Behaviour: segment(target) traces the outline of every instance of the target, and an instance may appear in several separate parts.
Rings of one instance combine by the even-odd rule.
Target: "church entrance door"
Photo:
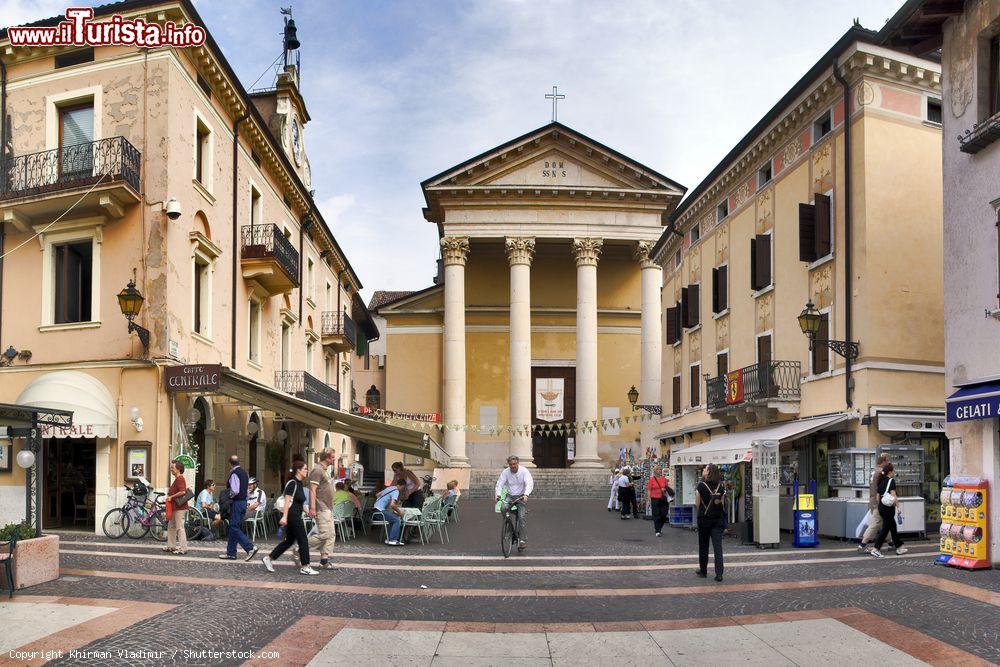
[[[575,421],[575,368],[537,366],[532,368],[533,411],[532,416],[532,425],[548,425],[563,424]],[[572,431],[564,434],[542,432],[534,428],[532,440],[532,454],[535,465],[540,468],[564,468],[568,466],[567,447],[567,439],[574,437]]]

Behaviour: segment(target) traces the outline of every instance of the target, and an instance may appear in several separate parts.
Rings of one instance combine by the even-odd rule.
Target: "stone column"
[[[465,336],[465,267],[469,251],[469,241],[467,237],[443,237],[440,242],[444,267],[444,309],[443,360],[443,400],[444,448],[451,458],[453,467],[469,467],[466,451],[466,433],[464,428],[450,428],[466,424],[466,359]]]
[[[639,403],[649,405],[661,405],[661,301],[662,269],[652,258],[650,254],[653,243],[645,241],[639,241],[632,254],[639,263],[641,274],[641,366]],[[641,446],[643,450],[652,446],[659,452],[656,436],[659,426],[659,417],[655,417],[641,421]]]
[[[576,238],[572,244],[577,268],[576,329],[576,421],[581,422],[591,422],[599,419],[598,390],[597,286],[597,266],[603,243],[600,238]],[[576,450],[573,468],[596,468],[603,467],[598,454],[598,430],[580,429],[576,432]]]
[[[510,423],[511,429],[510,454],[517,455],[523,465],[533,466],[531,428],[533,389],[531,385],[530,267],[535,247],[534,237],[507,237],[505,243],[507,256],[510,266]]]

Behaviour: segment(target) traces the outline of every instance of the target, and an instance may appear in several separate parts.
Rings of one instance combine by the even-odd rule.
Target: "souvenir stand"
[[[822,535],[844,539],[852,539],[856,537],[857,528],[868,512],[868,489],[877,454],[875,449],[845,448],[828,451],[828,486],[833,497],[818,500],[818,509],[824,520],[820,523],[820,530]]]

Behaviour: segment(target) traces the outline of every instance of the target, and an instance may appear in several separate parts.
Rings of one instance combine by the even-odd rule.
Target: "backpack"
[[[230,487],[226,486],[220,493],[219,498],[219,512],[224,518],[228,518],[230,515],[230,510],[232,502]]]
[[[705,507],[703,516],[710,519],[717,519],[722,517],[724,512],[723,500],[725,495],[725,491],[721,482],[713,491],[706,483],[702,482],[711,494],[709,501]]]

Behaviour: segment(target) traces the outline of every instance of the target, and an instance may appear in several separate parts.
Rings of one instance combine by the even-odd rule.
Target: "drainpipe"
[[[232,270],[231,293],[231,369],[236,371],[237,361],[237,277],[239,266],[239,236],[238,213],[238,135],[240,123],[247,119],[249,115],[245,113],[234,119],[233,126],[233,152],[232,175]]]
[[[835,57],[832,64],[834,78],[840,83],[843,89],[844,117],[844,178],[845,182],[844,197],[845,246],[844,255],[845,279],[845,341],[852,341],[852,282],[852,188],[850,91],[848,83],[840,71]],[[853,390],[852,361],[849,355],[845,357],[845,392],[846,408],[853,408]]]
[[[7,106],[7,70],[5,62],[0,57],[0,196],[4,192],[7,180],[6,148]],[[0,340],[2,340],[3,289],[3,258],[5,235],[4,225],[0,221]]]

